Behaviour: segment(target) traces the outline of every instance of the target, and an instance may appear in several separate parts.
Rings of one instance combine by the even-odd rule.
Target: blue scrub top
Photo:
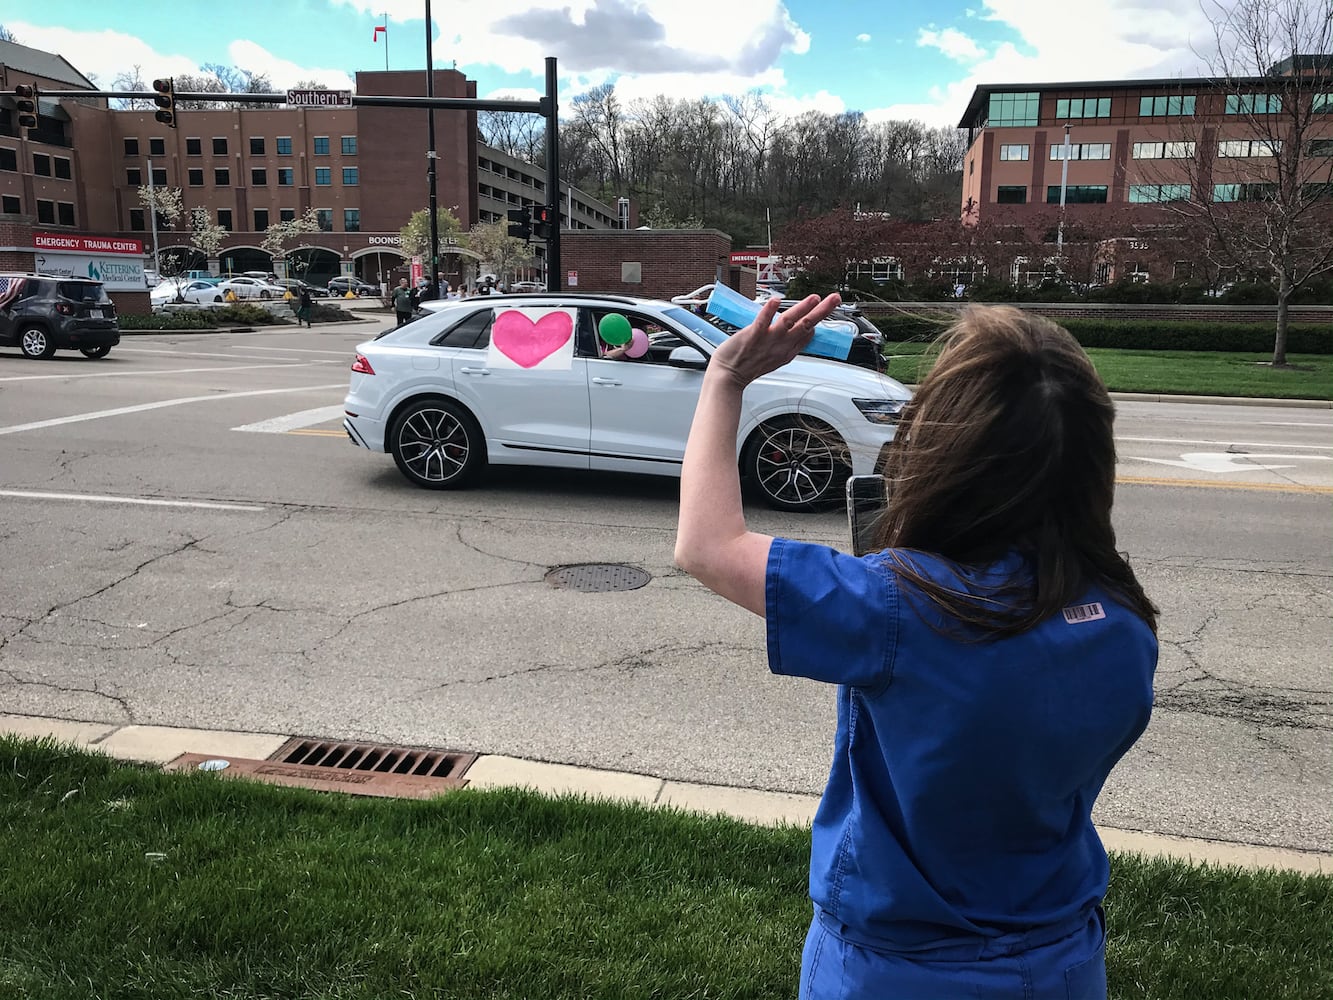
[[[1059,614],[1020,635],[971,644],[944,632],[951,624],[932,601],[902,586],[881,552],[857,559],[824,546],[775,539],[768,557],[766,585],[767,642],[771,671],[838,684],[838,728],[830,776],[814,821],[810,887],[812,900],[853,938],[891,951],[920,952],[1077,920],[1101,902],[1108,883],[1108,859],[1091,820],[1093,804],[1110,770],[1144,730],[1150,715],[1158,641],[1143,620],[1095,586]],[[1026,561],[1016,554],[985,568],[964,567],[918,552],[903,552],[926,578],[969,592],[1031,576]]]

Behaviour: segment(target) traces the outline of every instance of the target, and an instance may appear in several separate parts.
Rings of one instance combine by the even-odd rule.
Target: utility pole
[[[150,194],[149,212],[152,218],[151,225],[151,230],[153,242],[154,262],[154,270],[160,282],[162,277],[161,273],[159,244],[156,221],[156,207],[155,190],[153,178],[153,168],[152,159],[147,159],[148,175],[148,186]]]
[[[1063,253],[1063,236],[1068,168],[1071,150],[1070,137],[1070,126],[1067,122],[1064,126],[1064,137],[1062,161],[1062,172],[1060,202],[1060,216],[1057,231],[1057,256],[1062,259]]]
[[[428,210],[429,214],[430,260],[429,286],[432,298],[439,298],[437,279],[439,271],[439,242],[437,212],[437,161],[434,110],[432,106],[428,111],[428,148],[427,152],[428,166]],[[430,0],[425,0],[426,60],[426,91],[428,100],[434,97],[432,44],[433,28]]]
[[[557,97],[557,62],[555,57],[546,57],[545,62],[545,78],[546,94],[542,101],[546,122],[545,134],[546,138],[547,205],[550,210],[551,230],[546,242],[547,292],[561,292],[560,217],[559,131]]]

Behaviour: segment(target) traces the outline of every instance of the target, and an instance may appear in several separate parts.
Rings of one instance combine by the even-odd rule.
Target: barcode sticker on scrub
[[[1066,623],[1072,624],[1102,619],[1106,617],[1102,604],[1096,602],[1063,608],[1062,612]]]

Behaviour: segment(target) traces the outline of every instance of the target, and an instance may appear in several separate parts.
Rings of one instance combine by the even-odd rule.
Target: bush
[[[285,322],[288,317],[285,313],[276,314],[261,306],[241,303],[221,307],[212,311],[217,320],[217,325],[270,325]]]
[[[167,313],[157,313],[150,315],[124,314],[118,315],[118,325],[122,331],[148,330],[214,329],[219,325],[211,310],[199,309],[174,311]]]
[[[1261,282],[1244,282],[1233,285],[1216,300],[1222,304],[1239,305],[1268,305],[1275,304],[1277,300],[1276,290],[1269,284]]]

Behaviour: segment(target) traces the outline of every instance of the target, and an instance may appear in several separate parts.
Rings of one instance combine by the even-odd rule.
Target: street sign
[[[286,94],[286,104],[299,107],[336,107],[341,106],[350,107],[352,103],[352,91],[346,90],[292,89],[287,89]]]

